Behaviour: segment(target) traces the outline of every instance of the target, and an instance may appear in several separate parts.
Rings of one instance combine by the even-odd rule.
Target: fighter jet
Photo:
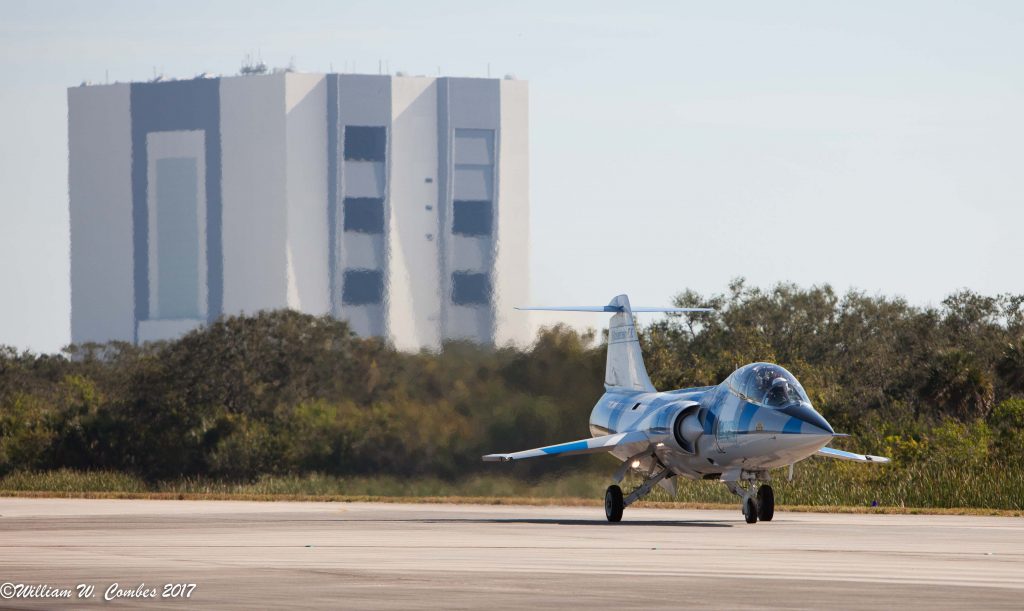
[[[691,313],[712,311],[704,308],[632,308],[626,295],[617,296],[606,306],[516,308],[524,310],[611,312],[604,393],[591,412],[589,426],[592,438],[504,454],[486,454],[483,461],[513,461],[538,457],[561,456],[608,452],[623,462],[605,493],[605,512],[608,522],[620,522],[624,509],[649,493],[658,484],[675,496],[675,478],[719,480],[741,499],[742,513],[747,523],[773,520],[775,497],[770,482],[772,469],[789,467],[811,455],[868,463],[888,463],[889,458],[858,454],[825,447],[837,436],[841,437],[813,407],[801,383],[786,369],[770,363],[751,363],[736,370],[718,385],[659,392],[653,387],[644,364],[632,313],[637,312]],[[630,469],[644,477],[642,484],[625,496],[619,485]]]

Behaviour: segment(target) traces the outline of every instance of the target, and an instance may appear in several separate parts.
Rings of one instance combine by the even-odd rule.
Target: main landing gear
[[[763,484],[755,489],[756,483],[752,478],[744,486],[742,482],[732,481],[725,482],[729,490],[741,498],[742,502],[742,510],[745,520],[749,524],[755,524],[758,520],[765,521],[771,521],[774,516],[774,492],[770,484]]]
[[[621,488],[617,485],[612,485],[607,488],[605,495],[605,509],[606,517],[609,522],[620,522],[622,517],[624,508],[624,501]]]
[[[649,493],[654,486],[664,479],[673,475],[668,469],[664,469],[649,477],[635,490],[628,495],[624,497],[621,488],[614,484],[608,487],[605,494],[605,511],[607,520],[614,523],[621,521],[624,509]]]

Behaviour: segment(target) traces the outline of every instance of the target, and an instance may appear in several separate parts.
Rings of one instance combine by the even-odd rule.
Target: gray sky
[[[69,341],[66,87],[85,81],[148,80],[156,69],[171,77],[237,72],[245,54],[258,51],[271,67],[294,63],[300,71],[377,71],[378,61],[410,74],[477,76],[513,74],[530,81],[532,288],[536,304],[600,304],[625,291],[635,304],[662,305],[683,288],[719,293],[736,275],[762,286],[784,280],[904,296],[916,304],[936,303],[961,286],[987,293],[1023,292],[1024,216],[1024,3],[1014,2],[707,2],[206,2],[20,2],[0,5],[0,343],[54,352]]]

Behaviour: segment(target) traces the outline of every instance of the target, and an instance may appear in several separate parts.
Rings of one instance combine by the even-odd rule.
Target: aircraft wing
[[[881,463],[889,463],[890,459],[885,457],[859,454],[850,452],[843,451],[832,448],[825,447],[818,450],[817,454],[823,456],[836,459],[860,462]]]
[[[644,431],[634,431],[591,438],[505,454],[490,454],[482,457],[484,461],[510,461],[547,456],[588,454],[611,451],[620,446],[639,443],[649,443],[649,439]]]

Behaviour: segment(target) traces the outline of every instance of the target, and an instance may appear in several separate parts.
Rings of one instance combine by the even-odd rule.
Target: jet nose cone
[[[793,418],[787,426],[790,432],[796,433],[827,436],[830,438],[834,435],[834,431],[830,424],[817,412],[813,408],[810,404],[801,402],[802,403],[790,405],[779,411]]]
[[[783,414],[789,417],[783,429],[784,434],[777,437],[776,442],[779,446],[779,455],[793,462],[805,458],[827,444],[833,439],[834,431],[827,421],[806,402],[785,407],[779,410]]]

